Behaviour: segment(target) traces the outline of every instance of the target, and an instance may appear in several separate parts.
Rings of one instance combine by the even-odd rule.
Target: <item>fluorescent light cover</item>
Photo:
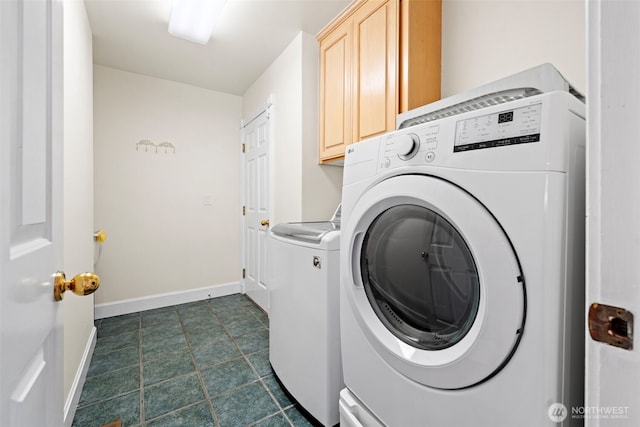
[[[216,21],[219,16],[222,9],[227,0],[174,0],[173,2],[168,31],[171,35],[204,45],[207,44],[212,33]]]

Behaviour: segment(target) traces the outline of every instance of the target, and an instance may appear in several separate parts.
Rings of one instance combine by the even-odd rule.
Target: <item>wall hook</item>
[[[138,151],[140,146],[144,146],[144,150],[145,152],[149,151],[149,147],[154,147],[156,155],[158,152],[158,147],[165,148],[165,155],[171,149],[174,155],[176,151],[173,144],[167,141],[157,144],[147,139],[143,139],[136,143],[136,149]]]

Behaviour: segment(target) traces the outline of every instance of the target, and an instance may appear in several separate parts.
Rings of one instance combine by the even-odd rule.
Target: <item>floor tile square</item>
[[[200,369],[223,362],[240,357],[242,354],[236,345],[230,340],[221,340],[209,346],[193,348],[193,354],[197,364]]]
[[[248,385],[216,397],[212,398],[213,407],[218,417],[221,427],[233,427],[244,426],[262,419],[279,411],[278,407],[269,394],[259,381]]]
[[[182,326],[177,320],[176,322],[170,323],[164,325],[144,328],[142,330],[142,340],[144,344],[150,343],[156,341],[162,341],[170,337],[183,334]]]
[[[201,347],[210,346],[219,341],[224,340],[229,340],[230,336],[222,325],[217,324],[208,328],[193,328],[186,331],[186,334],[189,342],[192,347]]]
[[[179,376],[180,376],[196,371],[190,354],[187,350],[161,359],[156,359],[143,363],[143,373],[144,385],[147,386]]]
[[[138,364],[130,367],[108,372],[99,376],[89,377],[86,380],[81,395],[79,405],[83,406],[113,397],[118,395],[136,390],[140,388],[140,370]]]
[[[244,358],[241,358],[219,364],[201,371],[203,381],[210,397],[254,381],[258,379],[254,372]]]
[[[236,321],[246,319],[251,317],[251,315],[244,306],[236,306],[238,307],[221,308],[223,309],[214,310],[215,314],[219,321],[226,325]]]
[[[72,427],[76,427],[100,426],[121,419],[123,427],[128,427],[140,424],[140,390],[88,406],[81,407],[76,411]]]
[[[268,349],[248,355],[247,357],[254,368],[260,377],[271,375],[273,372],[270,364],[269,357],[269,353]]]
[[[183,407],[202,401],[205,397],[196,373],[172,379],[149,387],[145,387],[144,392],[144,401],[145,419],[149,420],[174,411]]]
[[[180,353],[184,351],[188,351],[188,346],[184,335],[175,335],[163,340],[156,340],[149,343],[143,343],[142,350],[143,360],[146,361],[166,357],[175,353]]]
[[[87,375],[89,377],[102,374],[106,372],[111,371],[133,365],[137,365],[139,362],[139,346],[127,347],[107,353],[95,354],[93,355]]]
[[[184,331],[191,331],[210,328],[215,327],[221,327],[220,323],[216,316],[212,313],[200,316],[188,317],[181,320],[183,327]]]
[[[215,423],[213,419],[209,405],[206,401],[198,404],[182,409],[147,423],[146,427],[215,427]]]
[[[262,350],[269,348],[269,337],[267,329],[261,329],[254,332],[248,333],[237,338],[236,337],[236,342],[239,347],[244,354],[250,354]]]
[[[202,303],[202,304],[178,308],[178,312],[181,319],[185,319],[193,317],[198,317],[212,315],[213,312],[210,306],[206,303]]]
[[[254,305],[255,306],[247,307],[247,308],[260,322],[264,324],[268,324],[268,315],[260,308]]]
[[[127,332],[135,331],[140,329],[140,319],[139,315],[133,316],[128,315],[126,316],[120,316],[117,318],[103,319],[98,328],[97,333],[98,338],[117,335]]]
[[[235,294],[240,296],[240,299],[233,295],[226,296],[215,298],[208,300],[208,304],[211,306],[214,311],[229,309],[234,308],[239,308],[245,306],[244,302],[247,298],[240,294]]]
[[[225,322],[225,326],[230,335],[234,337],[238,337],[245,334],[259,330],[264,330],[264,328],[260,322],[252,316],[239,319],[227,324]]]
[[[173,324],[179,322],[179,318],[176,310],[172,308],[171,310],[165,310],[149,312],[150,313],[144,312],[141,317],[142,323],[142,328],[155,327]]]
[[[292,405],[293,403],[289,398],[280,385],[280,384],[273,375],[271,375],[260,379],[265,384],[276,400],[281,407],[285,408]]]
[[[140,332],[136,330],[117,335],[104,337],[100,339],[96,340],[96,345],[94,350],[94,354],[102,354],[129,347],[134,347],[139,346],[140,338]]]

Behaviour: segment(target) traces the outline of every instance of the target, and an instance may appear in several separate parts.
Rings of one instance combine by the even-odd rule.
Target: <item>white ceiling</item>
[[[240,95],[263,73],[301,30],[314,35],[343,10],[352,0],[228,0],[211,38],[206,46],[195,44],[169,35],[167,29],[172,0],[84,0],[93,34],[93,51],[94,63],[123,70],[189,84],[213,90]]]

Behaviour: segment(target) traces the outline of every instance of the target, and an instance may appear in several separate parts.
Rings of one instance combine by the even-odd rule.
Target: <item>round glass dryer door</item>
[[[366,232],[361,254],[361,274],[366,294],[377,316],[394,335],[406,343],[424,350],[440,350],[453,346],[465,336],[471,327],[478,311],[480,292],[477,269],[472,255],[462,236],[443,216],[422,206],[412,205],[398,205],[390,208],[379,215]]]
[[[346,301],[360,329],[374,350],[393,368],[411,380],[431,387],[443,389],[459,389],[474,386],[499,373],[517,349],[524,326],[526,301],[524,280],[517,257],[509,239],[496,219],[482,203],[462,188],[441,178],[427,175],[402,175],[389,178],[368,189],[355,203],[342,227],[341,265],[345,267],[343,276]]]

